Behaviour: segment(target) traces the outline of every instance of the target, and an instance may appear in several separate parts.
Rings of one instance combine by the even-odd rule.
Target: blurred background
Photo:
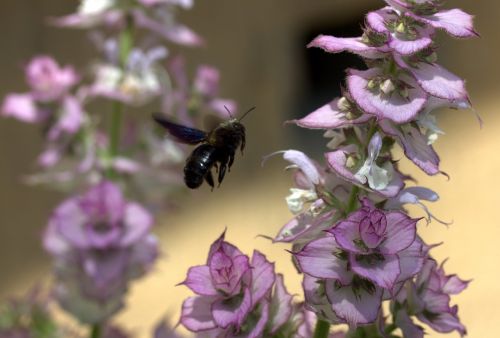
[[[319,160],[325,144],[320,131],[304,131],[283,122],[306,114],[337,96],[344,69],[361,65],[358,58],[344,55],[329,55],[318,50],[307,50],[305,45],[320,32],[340,36],[358,36],[365,12],[384,6],[382,0],[278,0],[268,1],[198,0],[193,10],[181,13],[180,19],[206,38],[207,46],[197,50],[181,49],[191,65],[205,63],[218,67],[222,75],[222,96],[237,99],[242,110],[257,105],[257,110],[246,119],[248,145],[245,156],[237,158],[234,168],[220,189],[211,192],[206,186],[194,193],[179,196],[179,209],[163,215],[155,228],[162,241],[163,255],[150,275],[132,285],[127,309],[116,318],[139,337],[146,337],[155,322],[167,313],[176,323],[182,300],[191,293],[186,288],[174,286],[184,279],[188,267],[204,262],[210,245],[227,226],[227,239],[248,254],[256,248],[276,262],[276,271],[284,273],[290,292],[300,294],[300,279],[293,268],[285,246],[273,245],[258,234],[273,236],[291,216],[284,201],[291,183],[290,174],[283,172],[284,162],[275,157],[262,169],[260,157],[277,150],[294,148],[307,151]],[[446,265],[448,273],[455,272],[465,279],[474,279],[468,290],[454,299],[459,305],[461,318],[468,328],[470,337],[497,337],[500,295],[500,270],[498,242],[500,235],[500,182],[500,81],[500,37],[498,32],[500,17],[500,2],[455,0],[447,2],[448,7],[459,7],[477,16],[475,23],[482,38],[465,41],[454,40],[440,33],[440,63],[467,80],[468,89],[475,108],[485,121],[481,130],[471,111],[444,111],[438,115],[440,126],[447,134],[438,140],[436,148],[442,159],[442,169],[452,177],[449,181],[442,176],[428,178],[403,158],[402,169],[418,178],[420,184],[431,187],[440,194],[442,200],[430,206],[435,215],[454,224],[448,227],[435,223],[420,225],[423,236],[430,243],[445,243],[432,251],[439,260],[450,258]],[[49,278],[50,263],[40,246],[40,236],[50,212],[63,197],[56,193],[23,185],[21,178],[35,169],[34,160],[41,147],[41,138],[36,127],[3,118],[0,122],[0,258],[0,300],[26,292],[36,280]],[[63,64],[83,65],[94,55],[83,32],[57,29],[46,25],[46,18],[74,12],[77,0],[1,0],[0,5],[0,39],[2,46],[0,61],[0,96],[25,89],[22,67],[34,54],[51,54]]]

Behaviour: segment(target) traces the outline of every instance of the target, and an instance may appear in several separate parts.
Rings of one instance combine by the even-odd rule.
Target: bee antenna
[[[256,107],[253,107],[251,108],[246,112],[239,118],[239,121],[243,120],[244,116],[245,118],[246,116],[247,115],[252,111],[256,109]]]
[[[231,119],[233,118],[231,111],[228,109],[226,105],[224,105],[225,110],[227,111]]]

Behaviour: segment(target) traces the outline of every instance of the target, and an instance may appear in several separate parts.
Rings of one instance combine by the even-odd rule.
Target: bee
[[[239,119],[233,118],[230,111],[225,107],[231,118],[222,122],[210,131],[208,132],[174,123],[162,115],[158,114],[153,114],[153,119],[164,128],[179,142],[192,145],[200,144],[193,151],[187,159],[184,169],[184,181],[187,187],[191,189],[195,189],[201,186],[205,180],[213,191],[214,185],[214,179],[212,175],[212,167],[215,167],[218,174],[218,187],[222,182],[227,171],[230,171],[234,161],[236,151],[239,147],[242,154],[246,143],[246,139],[245,128],[241,122],[242,119],[256,107],[251,108]]]

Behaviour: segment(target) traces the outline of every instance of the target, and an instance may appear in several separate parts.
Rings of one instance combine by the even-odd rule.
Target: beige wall
[[[249,254],[255,246],[278,261],[276,270],[286,272],[291,291],[300,293],[300,283],[282,246],[273,246],[261,239],[250,240],[260,233],[271,235],[290,217],[283,202],[289,183],[288,175],[281,172],[282,163],[276,160],[266,169],[260,169],[260,155],[286,147],[291,142],[282,126],[301,87],[301,57],[294,49],[296,39],[301,38],[301,28],[316,20],[342,22],[364,10],[379,5],[383,1],[309,0],[198,0],[195,9],[181,16],[208,40],[207,48],[195,51],[183,50],[193,62],[206,62],[221,68],[223,76],[223,95],[239,100],[242,107],[258,106],[257,112],[247,120],[249,147],[244,159],[238,158],[235,168],[220,190],[212,193],[206,190],[182,199],[187,211],[165,216],[165,220],[158,228],[166,255],[151,276],[132,289],[131,308],[119,317],[144,337],[146,328],[165,311],[177,312],[182,298],[189,294],[184,288],[173,288],[174,284],[182,280],[188,266],[202,262],[209,244],[227,225],[229,239],[239,245]],[[464,321],[469,325],[471,337],[492,337],[500,312],[491,300],[500,301],[499,291],[495,281],[499,278],[497,240],[500,234],[497,210],[500,203],[498,174],[500,170],[499,95],[500,69],[496,63],[500,58],[499,28],[500,2],[449,0],[447,5],[461,7],[477,15],[477,28],[483,37],[470,41],[444,40],[440,52],[442,62],[455,72],[467,78],[471,97],[485,121],[485,127],[480,132],[471,113],[451,112],[443,114],[442,122],[447,134],[437,146],[442,156],[444,170],[451,174],[452,180],[448,182],[441,178],[426,178],[416,173],[422,183],[435,187],[443,199],[431,208],[442,218],[454,220],[454,225],[447,229],[436,223],[422,230],[431,242],[445,241],[445,245],[435,251],[440,258],[450,257],[449,269],[475,281],[463,296],[458,297]],[[38,152],[40,139],[37,129],[8,120],[0,120],[0,251],[0,297],[14,290],[19,292],[31,285],[35,277],[48,275],[48,262],[41,250],[38,239],[51,209],[62,198],[56,194],[22,185],[19,178],[33,169],[34,157]],[[11,90],[24,91],[21,66],[35,53],[52,53],[64,62],[74,62],[82,66],[90,52],[81,33],[70,31],[59,31],[44,25],[43,17],[71,12],[75,1],[59,0],[1,0],[0,5],[0,96]],[[413,166],[405,165],[407,169],[417,173]]]

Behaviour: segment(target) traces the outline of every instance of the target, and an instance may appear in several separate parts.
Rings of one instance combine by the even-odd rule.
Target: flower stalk
[[[112,163],[114,159],[119,153],[119,148],[124,108],[124,104],[120,101],[117,100],[113,102],[112,107],[113,107],[109,127],[109,157],[110,163]],[[120,33],[119,40],[119,58],[120,68],[125,72],[127,65],[128,58],[133,47],[133,20],[127,16],[125,29]],[[111,164],[108,169],[107,175],[110,180],[115,180],[117,175]]]
[[[318,320],[316,324],[314,334],[314,338],[328,338],[330,329],[330,323],[326,321],[322,320]]]
[[[101,338],[102,336],[102,325],[100,324],[95,324],[91,327],[90,336],[88,337],[93,338]]]

